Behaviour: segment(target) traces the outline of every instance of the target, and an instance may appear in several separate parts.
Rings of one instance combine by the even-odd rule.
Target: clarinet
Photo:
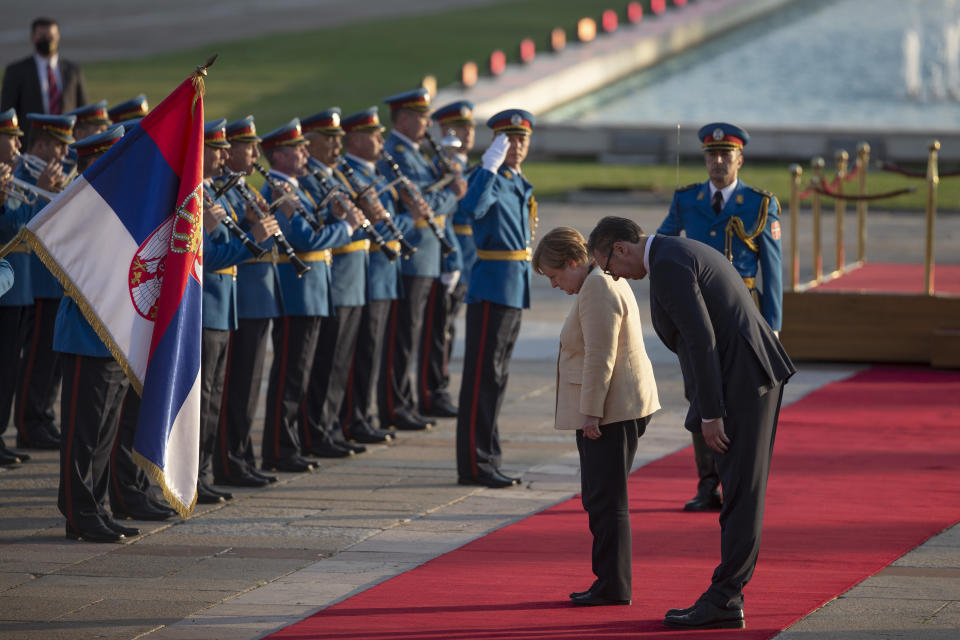
[[[281,232],[279,230],[272,236],[276,245],[290,261],[294,267],[298,278],[302,276],[312,268],[303,262],[300,258],[296,256],[295,252]],[[247,203],[256,211],[258,216],[262,219],[267,215],[258,199],[251,192],[248,186],[243,182],[238,181],[236,185],[240,194]]]
[[[387,211],[387,215],[383,219],[384,224],[401,246],[401,254],[404,259],[408,259],[417,251],[416,247],[410,244]],[[355,190],[359,190],[355,200],[371,200],[371,193],[375,186],[373,182],[361,190],[356,180],[356,174],[354,170],[345,160],[341,160],[341,169],[344,175]]]
[[[425,137],[433,152],[442,166],[444,173],[449,174],[454,174],[458,173],[450,157],[442,151],[442,150],[429,130],[425,132]]]
[[[259,258],[268,251],[256,244],[237,224],[228,214],[221,222],[230,233],[241,241],[243,245],[255,258]],[[212,204],[237,183],[240,174],[234,174],[222,185],[218,188],[211,198],[204,190],[204,199],[208,204]]]
[[[382,157],[390,168],[395,177],[400,179],[399,186],[401,186],[412,199],[417,200],[423,200],[421,193],[415,184],[402,174],[398,165],[393,157],[386,150],[382,150]],[[424,219],[431,230],[436,236],[440,243],[442,255],[445,257],[451,254],[456,249],[445,236],[444,231],[436,223],[432,215],[425,216]]]
[[[309,170],[314,177],[315,177],[326,194],[322,201],[326,202],[331,194],[333,199],[346,211],[352,204],[347,198],[346,194],[326,176],[322,170],[318,169]],[[377,231],[366,217],[362,217],[362,221],[360,226],[370,238],[379,248],[384,254],[388,261],[393,262],[397,257],[397,253],[391,248],[387,244],[381,234]]]
[[[320,231],[324,226],[322,222],[317,220],[300,204],[296,208],[295,212],[301,215],[315,233]],[[282,191],[276,178],[270,175],[268,171],[262,167],[259,163],[254,162],[253,167],[264,179],[271,188]]]

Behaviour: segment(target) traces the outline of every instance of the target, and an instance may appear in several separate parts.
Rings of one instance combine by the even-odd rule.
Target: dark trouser
[[[64,354],[64,392],[61,399],[61,414],[64,431],[61,440],[61,461],[58,497],[58,507],[70,526],[80,530],[103,526],[103,521],[111,519],[104,507],[109,481],[109,460],[115,437],[122,398],[128,386],[128,381],[122,369],[113,359]]]
[[[728,412],[724,420],[724,429],[731,442],[726,453],[717,455],[720,479],[724,489],[724,502],[719,518],[721,529],[721,561],[714,572],[711,585],[702,597],[721,608],[743,608],[743,589],[752,576],[758,558],[764,510],[765,495],[783,389],[781,384],[762,396],[733,408],[728,405]]]
[[[592,569],[597,578],[590,590],[595,594],[611,600],[630,600],[632,579],[632,547],[627,482],[637,448],[638,439],[645,431],[649,417],[601,425],[601,437],[597,439],[586,438],[580,428],[575,432],[581,467],[582,505],[588,516],[589,527],[593,536],[592,553]]]
[[[145,472],[134,462],[133,455],[134,442],[140,407],[140,397],[132,388],[128,388],[122,399],[118,419],[118,427],[111,454],[109,497],[112,511],[128,512],[139,508],[149,501],[150,481]]]
[[[264,463],[290,459],[299,454],[301,448],[297,425],[300,403],[307,389],[322,318],[317,316],[284,316],[274,321],[273,333],[274,357],[268,386],[264,432],[262,444],[262,456]]]
[[[454,316],[463,297],[456,301],[457,290],[452,294],[448,294],[445,285],[439,280],[435,280],[430,291],[424,316],[424,324],[421,340],[419,363],[419,393],[420,407],[423,412],[431,412],[434,398],[444,398],[450,402],[448,387],[449,383],[448,363],[453,340],[453,326]]]
[[[350,429],[355,425],[366,423],[374,427],[373,414],[377,407],[377,389],[383,352],[384,336],[388,315],[391,309],[392,300],[373,300],[363,307],[345,396],[341,412],[341,421],[346,436],[350,438]]]
[[[231,331],[203,328],[202,333],[201,372],[201,394],[198,483],[208,482],[212,471],[212,464],[223,397],[223,389],[230,335]]]
[[[239,319],[238,328],[231,333],[228,350],[226,373],[224,377],[223,402],[219,418],[216,450],[213,461],[215,479],[224,480],[245,474],[247,468],[255,468],[256,464],[251,434],[260,395],[270,318],[257,319]]]
[[[54,427],[56,418],[55,406],[60,393],[61,374],[60,367],[60,353],[53,351],[53,339],[54,327],[60,298],[36,298],[33,315],[20,363],[14,422],[18,431],[19,440],[23,446],[31,446],[31,436],[37,429],[45,426]]]
[[[363,306],[342,306],[336,308],[335,315],[323,320],[319,336],[307,393],[301,405],[299,425],[303,447],[307,450],[325,443],[344,440],[339,423],[339,411],[345,395],[351,360],[357,339],[360,319],[363,311]]]
[[[499,468],[501,457],[497,420],[504,397],[508,378],[509,361],[520,330],[522,310],[485,301],[467,304],[464,365],[459,399],[456,442],[458,474],[462,477],[476,477],[482,473],[487,474]]]
[[[391,425],[399,413],[413,413],[416,406],[414,395],[413,366],[417,356],[424,317],[424,312],[434,278],[403,275],[404,297],[393,302],[388,320],[383,365],[380,378],[379,411],[382,428]]]
[[[0,399],[0,437],[4,433],[10,421],[10,416],[18,381],[18,365],[23,344],[26,340],[33,314],[33,305],[27,306],[0,306],[0,364]]]
[[[715,452],[707,445],[702,433],[694,431],[691,435],[694,450],[695,460],[698,476],[698,487],[697,491],[698,495],[709,495],[719,486],[720,482]]]

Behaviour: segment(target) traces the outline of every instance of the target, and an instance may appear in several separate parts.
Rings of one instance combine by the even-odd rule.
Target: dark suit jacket
[[[796,370],[782,346],[759,312],[739,274],[726,257],[706,244],[683,237],[655,236],[649,256],[650,297],[653,326],[664,344],[678,355],[690,408],[685,424],[688,430],[700,431],[702,418],[726,417],[743,400],[754,399],[787,380]]]
[[[29,135],[26,120],[27,113],[44,113],[41,86],[33,56],[8,64],[5,70],[0,93],[0,111],[15,108],[22,129]],[[81,70],[78,65],[60,57],[59,63],[62,86],[62,113],[66,113],[80,106],[84,106],[87,102],[84,78]]]

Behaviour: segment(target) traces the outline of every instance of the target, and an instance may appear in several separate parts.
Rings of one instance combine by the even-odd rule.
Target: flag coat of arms
[[[60,281],[121,366],[142,399],[133,452],[137,462],[162,488],[167,501],[185,517],[195,506],[199,450],[202,271],[201,265],[203,130],[203,80],[205,66],[200,68],[28,223],[14,242],[25,241]]]

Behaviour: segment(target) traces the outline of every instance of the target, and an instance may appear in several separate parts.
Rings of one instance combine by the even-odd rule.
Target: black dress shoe
[[[262,466],[263,470],[274,471],[299,472],[313,471],[315,467],[314,464],[298,456],[294,456],[286,459],[276,460],[270,460],[264,459]]]
[[[351,449],[329,441],[316,444],[312,447],[306,450],[305,453],[313,457],[322,458],[343,458],[355,455],[355,452]]]
[[[88,528],[80,529],[75,529],[67,523],[65,535],[68,539],[98,543],[117,543],[124,539],[124,535],[113,530],[102,524],[95,525]]]
[[[252,476],[264,479],[268,482],[268,484],[276,483],[278,480],[277,476],[267,475],[262,473],[254,468],[251,467],[246,470]]]
[[[142,533],[139,528],[131,527],[126,527],[121,525],[112,519],[104,519],[104,522],[108,528],[115,532],[120,534],[127,538],[138,536]]]
[[[218,492],[214,492],[208,487],[198,486],[197,495],[197,502],[201,504],[217,504],[226,501],[226,498]]]
[[[702,629],[741,629],[745,627],[745,623],[742,609],[726,609],[718,607],[702,599],[684,613],[671,615],[669,611],[663,622],[667,626],[675,628]]]
[[[578,606],[599,606],[622,605],[630,605],[632,600],[623,600],[609,599],[595,594],[589,590],[580,594],[572,594],[570,599],[573,605]]]
[[[420,413],[426,416],[440,417],[443,418],[458,417],[458,411],[450,400],[443,396],[439,396],[432,399],[429,410],[422,409]]]
[[[393,425],[397,430],[418,431],[426,430],[430,428],[430,424],[422,420],[418,420],[411,416],[403,414],[398,414],[393,421]]]
[[[389,442],[393,440],[395,435],[390,432],[374,428],[367,423],[359,422],[349,428],[349,434],[351,439],[359,443],[372,444]]]
[[[0,466],[8,466],[17,465],[22,462],[20,456],[5,448],[0,448]]]
[[[684,511],[698,512],[709,511],[720,511],[722,507],[722,495],[719,489],[708,492],[698,492],[696,496],[684,505]]]
[[[269,481],[265,477],[248,473],[234,474],[229,477],[223,478],[215,477],[214,484],[244,487],[262,487],[268,485]]]
[[[233,499],[234,497],[232,493],[216,488],[207,483],[204,483],[204,489],[208,492],[217,495],[221,496],[224,500],[228,501]]]
[[[436,426],[436,419],[432,417],[425,416],[417,412],[411,412],[410,415],[411,418],[416,421],[422,422],[430,426]]]
[[[348,442],[345,440],[335,440],[334,445],[348,450],[353,452],[354,454],[358,454],[366,452],[367,448],[362,444],[357,444]]]
[[[18,434],[16,441],[16,446],[22,448],[45,450],[60,450],[60,440],[59,433],[55,434],[38,428],[35,432],[30,434],[27,438],[23,438]]]
[[[502,474],[498,469],[488,474],[481,474],[477,476],[459,476],[458,483],[462,485],[478,485],[490,488],[502,488],[514,486],[520,483],[520,479],[507,476]]]
[[[116,518],[131,520],[156,521],[163,521],[168,519],[177,513],[168,507],[162,507],[149,501],[145,501],[140,504],[131,505],[124,509],[113,509],[113,516]]]

